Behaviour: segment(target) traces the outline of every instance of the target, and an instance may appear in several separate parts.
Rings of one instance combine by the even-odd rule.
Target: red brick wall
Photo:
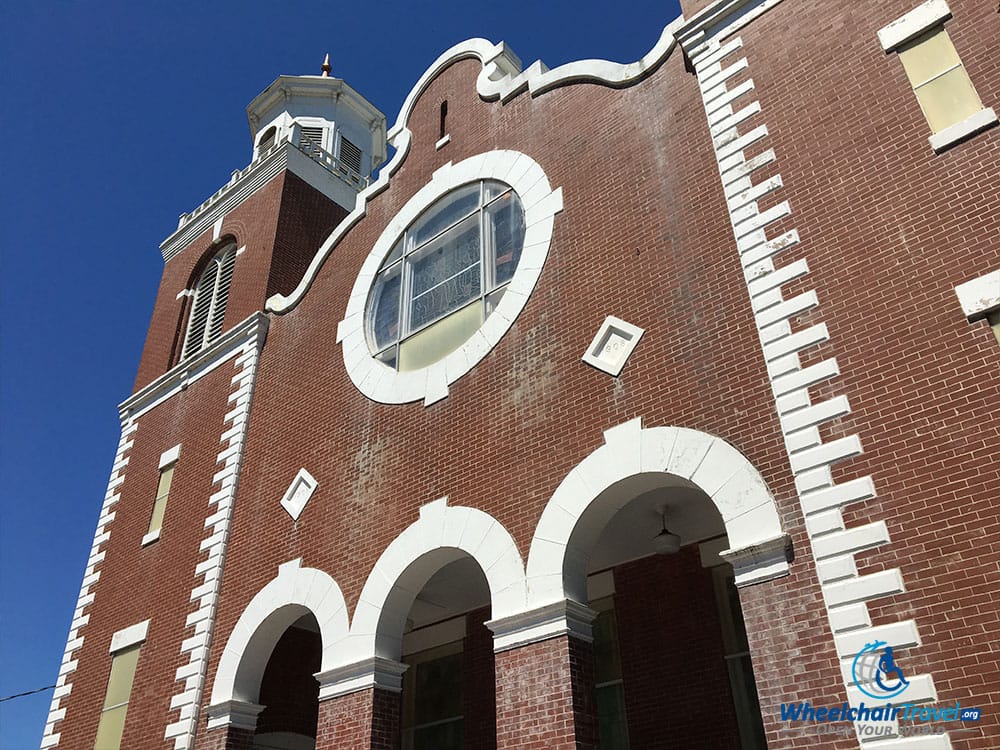
[[[400,745],[399,728],[401,706],[399,694],[380,689],[369,689],[326,701],[320,703],[316,750],[398,750]]]
[[[596,738],[592,646],[578,640],[563,636],[496,654],[497,695],[497,747],[503,750],[591,750],[596,747]]]
[[[492,632],[484,624],[490,617],[490,608],[486,607],[466,614],[466,635],[463,650],[463,728],[465,747],[469,750],[491,750],[496,747],[496,682]]]
[[[267,664],[261,683],[259,703],[266,707],[258,717],[256,735],[272,732],[292,732],[312,737],[316,737],[317,725],[319,682],[312,675],[320,671],[322,643],[319,633],[290,626],[278,641]]]
[[[116,516],[108,527],[111,536],[104,546],[105,559],[97,568],[101,575],[93,590],[96,599],[85,611],[91,618],[81,631],[85,643],[74,655],[80,666],[71,676],[73,691],[62,703],[67,717],[55,727],[61,734],[61,748],[89,748],[93,745],[111,666],[109,647],[114,632],[149,619],[147,638],[141,648],[126,719],[122,748],[156,748],[173,746],[163,740],[164,729],[172,717],[168,703],[181,685],[174,680],[175,671],[188,659],[180,655],[181,641],[193,633],[184,623],[192,607],[189,596],[195,583],[194,568],[203,557],[198,545],[204,534],[204,520],[210,513],[208,497],[214,489],[210,479],[217,469],[216,460],[233,369],[227,364],[191,385],[188,389],[139,418],[118,503],[112,509]],[[175,469],[159,540],[143,548],[140,541],[147,532],[158,483],[160,453],[182,443],[180,458]]]
[[[650,557],[615,568],[615,610],[621,656],[630,745],[637,748],[674,746],[695,749],[740,748],[711,571],[702,567],[697,549],[689,547],[674,555]]]

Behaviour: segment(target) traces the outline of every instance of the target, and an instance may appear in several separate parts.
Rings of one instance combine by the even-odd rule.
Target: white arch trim
[[[522,612],[527,601],[523,561],[514,541],[502,524],[487,513],[473,508],[447,505],[447,497],[422,506],[418,520],[412,524],[386,548],[366,581],[353,617],[348,645],[340,656],[354,655],[349,661],[373,660],[399,660],[401,652],[401,638],[411,604],[428,579],[445,564],[466,555],[470,556],[479,564],[489,585],[493,617],[503,617]]]
[[[226,644],[215,679],[210,702],[212,706],[233,702],[240,704],[255,704],[258,698],[260,685],[266,665],[275,644],[287,627],[304,614],[312,613],[318,623],[322,641],[322,670],[328,669],[333,665],[335,650],[346,637],[349,630],[346,604],[340,588],[333,579],[321,570],[301,567],[300,557],[279,566],[278,575],[255,595],[241,615]]]
[[[421,94],[442,71],[459,60],[472,58],[480,60],[482,69],[476,80],[477,93],[485,99],[507,101],[526,90],[535,96],[569,83],[586,82],[616,87],[625,87],[637,82],[671,53],[676,46],[675,34],[683,25],[683,16],[666,26],[652,49],[635,62],[624,64],[595,59],[572,62],[550,70],[540,59],[523,71],[520,59],[504,42],[494,43],[482,38],[471,38],[443,52],[424,72],[406,97],[394,124],[387,134],[388,141],[396,150],[394,157],[381,169],[377,180],[358,194],[354,210],[339,224],[320,247],[299,284],[288,296],[277,294],[267,300],[266,311],[282,314],[293,309],[308,291],[327,258],[343,236],[366,215],[367,201],[387,188],[391,178],[403,164],[413,143],[408,124],[414,105]]]
[[[536,608],[567,600],[586,603],[586,559],[589,552],[571,538],[582,516],[605,490],[618,482],[640,474],[659,473],[669,474],[693,483],[710,497],[723,518],[731,549],[721,555],[733,564],[738,586],[788,575],[788,537],[782,530],[774,500],[759,473],[740,452],[720,438],[694,430],[676,427],[642,428],[641,419],[635,419],[604,432],[605,444],[589,455],[566,476],[546,505],[530,546],[527,569],[530,608]]]

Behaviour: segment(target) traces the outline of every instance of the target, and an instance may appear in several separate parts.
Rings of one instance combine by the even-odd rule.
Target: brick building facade
[[[330,75],[280,78],[249,105],[254,158],[163,242],[165,268],[133,394],[121,407],[122,433],[41,748],[373,749],[754,748],[988,749],[1000,734],[1000,626],[994,592],[1000,590],[1000,376],[1000,132],[993,109],[1000,100],[1000,16],[994,2],[690,0],[650,52],[629,66],[597,61],[525,68],[509,48],[476,38],[452,47],[419,76],[393,127],[354,89]],[[891,701],[923,713],[791,719],[788,708],[880,707]],[[956,704],[981,713],[922,720]]]

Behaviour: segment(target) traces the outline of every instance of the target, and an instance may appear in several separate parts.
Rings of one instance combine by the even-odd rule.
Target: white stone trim
[[[550,245],[555,215],[563,208],[561,189],[552,189],[542,168],[526,154],[504,150],[479,154],[455,164],[449,162],[434,172],[432,179],[407,202],[385,229],[362,265],[350,296],[344,316],[338,327],[337,340],[341,343],[345,367],[352,382],[365,396],[379,403],[396,404],[420,400],[429,405],[447,396],[450,385],[468,372],[492,350],[511,327],[525,305],[542,271]],[[521,259],[506,292],[494,312],[471,338],[448,356],[420,370],[400,372],[375,359],[370,352],[365,331],[365,308],[371,286],[385,258],[404,231],[433,203],[461,185],[484,179],[494,179],[510,185],[519,196],[525,213],[525,236]]]
[[[160,538],[161,534],[161,529],[157,528],[149,532],[142,537],[141,542],[141,547],[144,547],[156,541]]]
[[[301,468],[289,486],[279,504],[289,513],[293,520],[297,520],[307,504],[318,485],[317,481],[305,468]]]
[[[589,546],[621,505],[621,500],[608,500],[605,491],[617,483],[642,474],[670,475],[702,489],[715,505],[724,521],[739,586],[788,575],[787,542],[773,498],[760,474],[742,454],[720,438],[687,428],[669,427],[643,428],[641,419],[635,419],[605,431],[603,444],[569,472],[547,503],[534,533],[528,559],[529,607],[536,608],[568,599],[581,603],[587,601],[586,564]],[[580,522],[586,512],[589,519],[585,525]]]
[[[581,358],[586,363],[614,377],[618,376],[644,333],[644,329],[610,315],[605,319],[594,338]],[[616,346],[616,351],[609,351],[609,346]],[[612,343],[611,336],[615,337],[616,341]]]
[[[214,704],[207,707],[208,720],[207,728],[211,730],[223,727],[229,727],[251,731],[255,730],[259,714],[264,710],[265,706],[258,704],[241,701],[226,701],[219,704]]]
[[[494,651],[497,653],[565,635],[589,643],[593,642],[592,623],[598,613],[585,605],[572,600],[566,599],[503,618],[495,618],[485,623],[494,633]]]
[[[910,40],[936,25],[941,24],[951,16],[950,8],[945,0],[928,0],[916,8],[878,30],[877,34],[883,50],[890,52]]]
[[[314,674],[320,685],[319,700],[327,700],[363,690],[374,688],[379,688],[396,693],[402,692],[402,677],[409,665],[393,659],[378,657],[372,657],[353,664],[348,664]]]
[[[302,568],[300,557],[278,566],[278,575],[255,595],[244,610],[230,634],[220,659],[210,699],[211,705],[220,705],[232,701],[254,703],[258,700],[260,684],[268,659],[277,640],[292,623],[304,614],[311,613],[319,625],[322,643],[321,668],[328,671],[334,667],[340,646],[348,636],[348,619],[346,603],[338,585],[323,571],[311,568]]]
[[[65,648],[41,741],[42,750],[55,747],[59,744],[61,734],[55,731],[55,724],[63,719],[66,711],[61,702],[72,690],[72,676],[78,665],[78,661],[72,657],[84,642],[84,629],[91,616],[84,611],[93,603],[95,596],[95,586],[100,576],[99,567],[105,557],[104,546],[110,538],[111,532],[110,526],[115,517],[114,507],[120,498],[120,493],[129,461],[128,454],[133,445],[138,424],[132,418],[123,418],[120,437],[107,487],[83,577]]]
[[[955,291],[964,314],[970,323],[983,317],[988,313],[1000,307],[1000,267],[998,269],[979,277],[963,283],[955,287]]]
[[[171,701],[171,711],[178,711],[177,720],[167,725],[164,738],[173,741],[175,750],[190,750],[193,746],[214,628],[215,616],[223,573],[230,527],[238,483],[259,358],[267,332],[267,317],[257,312],[194,360],[215,366],[232,359],[235,373],[231,380],[233,390],[228,400],[232,408],[224,417],[217,460],[219,468],[211,481],[219,487],[208,497],[205,526],[208,532],[198,547],[209,554],[207,560],[196,565],[191,600],[197,603],[195,610],[188,615],[187,622],[191,635],[182,642],[180,652],[188,660],[175,677],[181,683]],[[140,410],[165,398],[163,392],[172,392],[175,383],[183,383],[186,378],[171,372],[132,399]]]
[[[680,17],[666,27],[653,48],[638,61],[626,65],[600,60],[589,60],[566,64],[550,71],[544,63],[537,61],[522,72],[521,60],[503,42],[496,44],[481,38],[469,39],[454,46],[440,55],[420,77],[405,99],[394,126],[388,131],[388,141],[396,150],[393,159],[381,169],[377,180],[358,194],[354,210],[336,227],[317,252],[298,286],[288,296],[277,294],[268,299],[265,309],[270,312],[287,313],[300,302],[311,286],[324,262],[337,244],[366,213],[367,201],[387,188],[391,178],[404,163],[412,144],[412,134],[408,127],[409,118],[418,97],[442,71],[459,60],[477,58],[483,66],[476,83],[477,93],[488,100],[500,99],[505,102],[527,89],[533,97],[568,83],[582,81],[621,88],[637,82],[668,57],[675,47],[675,32],[684,22]],[[767,0],[773,3],[781,0]]]
[[[872,499],[876,493],[871,476],[834,484],[830,467],[864,452],[859,437],[851,434],[822,444],[817,427],[851,412],[847,397],[841,395],[813,404],[810,387],[840,376],[840,367],[833,357],[803,368],[797,354],[829,342],[829,332],[823,323],[799,331],[791,328],[794,315],[820,306],[819,296],[811,290],[785,300],[784,289],[791,281],[806,278],[810,272],[805,259],[777,267],[775,260],[783,251],[799,244],[799,235],[794,229],[772,239],[767,237],[771,224],[793,213],[786,201],[767,211],[759,211],[757,200],[782,188],[781,176],[754,184],[752,175],[761,165],[778,160],[773,148],[754,155],[746,150],[753,144],[759,150],[768,131],[759,120],[760,105],[755,101],[724,121],[713,121],[710,97],[725,96],[727,71],[749,70],[750,65],[730,64],[727,58],[743,50],[740,37],[721,42],[731,24],[722,16],[714,22],[715,33],[683,33],[680,38],[694,66],[700,84],[737,249],[742,266],[802,513],[816,562],[816,569],[837,653],[844,659],[852,658],[863,645],[877,637],[903,649],[920,643],[915,624],[910,621],[871,628],[866,602],[904,591],[901,573],[894,568],[858,576],[855,554],[890,542],[885,523],[876,519],[864,526],[846,529],[840,507]],[[927,738],[931,749],[951,747],[946,734]],[[844,679],[849,699],[853,700],[853,683],[849,670]],[[908,675],[909,679],[934,684],[930,675]]]
[[[349,638],[338,650],[338,666],[378,657],[397,661],[402,651],[402,635],[412,602],[427,580],[444,565],[467,555],[478,563],[489,585],[493,617],[500,619],[523,612],[528,601],[522,558],[512,537],[498,521],[484,511],[464,506],[448,506],[446,497],[421,506],[419,519],[404,530],[383,552],[366,581],[353,616]]]
[[[247,342],[256,337],[263,339],[270,321],[265,314],[258,312],[251,315],[197,354],[183,361],[121,403],[118,408],[122,419],[137,419],[151,409],[175,395],[229,360],[243,353]]]
[[[161,470],[169,465],[178,461],[181,449],[181,444],[178,444],[162,453],[159,461],[158,468]]]
[[[446,134],[435,143],[435,150],[439,150],[449,143],[450,143],[451,139],[450,134]]]
[[[112,654],[135,645],[146,640],[150,620],[147,620],[122,629],[114,633],[111,640],[108,652]]]
[[[930,136],[928,140],[934,151],[941,151],[956,142],[988,127],[998,121],[995,111],[991,108],[985,108],[960,122],[952,125]]]

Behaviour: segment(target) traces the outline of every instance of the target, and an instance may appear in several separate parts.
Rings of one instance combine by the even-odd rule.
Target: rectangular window
[[[599,747],[603,750],[628,750],[629,746],[624,690],[616,620],[613,605],[613,596],[590,602],[590,607],[599,613],[592,624],[594,656],[596,700],[599,740]]]
[[[734,582],[734,574],[730,565],[721,565],[712,569],[716,600],[722,632],[725,656],[741,742],[742,750],[762,750],[767,747],[761,717],[759,702],[753,672],[747,635],[738,592]]]
[[[945,0],[928,0],[921,5],[877,32],[884,50],[897,52],[911,86],[933,134],[929,139],[933,149],[939,150],[996,122],[997,118],[992,109],[985,109],[962,62],[943,24],[952,15]]]
[[[159,476],[157,489],[149,524],[148,530],[142,541],[143,545],[156,541],[160,535],[173,475],[180,453],[180,444],[161,454],[159,465]]]
[[[128,705],[135,675],[141,646],[145,640],[149,624],[148,620],[117,631],[112,638],[110,650],[112,661],[108,684],[94,744],[94,750],[120,750]]]
[[[463,642],[459,641],[408,656],[404,659],[410,666],[404,674],[403,705],[403,750],[461,750],[465,747],[463,732]]]

